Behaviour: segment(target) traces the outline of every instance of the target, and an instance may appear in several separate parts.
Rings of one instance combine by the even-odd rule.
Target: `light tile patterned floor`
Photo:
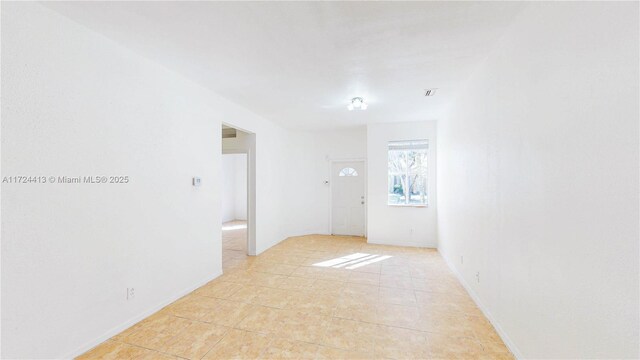
[[[222,248],[223,252],[222,256],[223,264],[223,269],[234,267],[246,261],[247,257],[247,234],[246,230],[247,222],[240,220],[236,220],[228,222],[222,224]]]
[[[226,259],[224,275],[191,293],[82,356],[81,359],[159,359],[168,358],[207,359],[455,359],[513,359],[496,333],[452,274],[436,250],[370,245],[362,238],[312,235],[290,238],[257,257]]]

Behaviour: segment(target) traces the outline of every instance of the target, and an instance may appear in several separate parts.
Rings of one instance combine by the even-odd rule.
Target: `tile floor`
[[[511,355],[494,330],[449,270],[436,250],[372,245],[362,238],[312,235],[290,238],[257,257],[241,257],[233,247],[237,244],[240,232],[226,239],[225,252],[236,257],[226,259],[224,275],[198,289],[83,355],[81,359],[396,359],[513,359]]]
[[[223,269],[232,268],[246,261],[247,259],[247,235],[246,231],[247,221],[236,220],[228,222],[222,224],[222,247],[223,251],[222,255]]]

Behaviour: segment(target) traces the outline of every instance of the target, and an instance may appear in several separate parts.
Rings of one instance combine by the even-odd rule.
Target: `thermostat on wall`
[[[199,177],[193,177],[193,178],[192,182],[193,186],[198,187],[201,185],[201,178]]]

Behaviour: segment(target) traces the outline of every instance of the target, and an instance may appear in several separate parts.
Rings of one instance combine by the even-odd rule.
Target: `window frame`
[[[430,167],[430,149],[429,145],[430,141],[427,137],[422,139],[400,140],[388,140],[387,145],[387,206],[394,207],[428,208],[430,200],[429,182],[430,176],[429,177]],[[426,168],[424,177],[425,181],[425,187],[426,197],[424,203],[389,203],[390,188],[391,174],[389,166],[389,159],[390,151],[395,150],[390,148],[394,143],[397,144],[404,143],[408,143],[410,148],[412,143],[425,143],[424,148],[426,164]],[[410,169],[406,168],[407,177],[410,173]],[[416,146],[415,149],[420,148]]]

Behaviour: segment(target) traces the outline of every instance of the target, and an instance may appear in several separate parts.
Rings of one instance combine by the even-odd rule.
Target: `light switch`
[[[192,182],[193,186],[198,187],[201,185],[201,178],[199,177],[193,177],[193,181]]]

